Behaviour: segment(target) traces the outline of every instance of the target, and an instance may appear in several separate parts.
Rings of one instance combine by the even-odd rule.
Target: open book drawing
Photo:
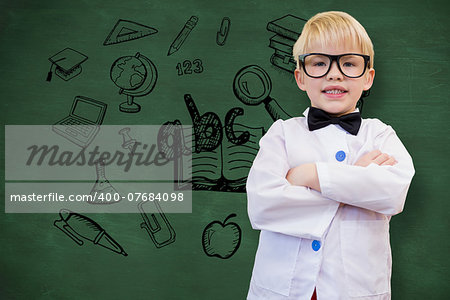
[[[191,155],[182,155],[184,146],[179,155],[175,155],[178,162],[174,164],[177,189],[190,188],[197,190],[203,190],[233,192],[245,192],[245,186],[248,173],[259,148],[258,142],[265,132],[263,127],[250,127],[234,122],[235,117],[243,114],[243,110],[239,108],[234,108],[230,110],[225,119],[225,126],[223,126],[217,115],[211,112],[200,116],[190,95],[185,95],[185,100],[193,120],[193,133],[181,133],[182,144],[192,149]],[[187,165],[191,166],[191,170],[183,170]],[[191,163],[186,164],[186,160],[192,159]]]

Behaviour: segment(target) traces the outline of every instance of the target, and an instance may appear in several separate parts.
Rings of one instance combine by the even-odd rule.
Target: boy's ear
[[[363,90],[368,90],[372,87],[374,79],[375,74],[375,70],[372,68],[371,67],[365,76],[365,80]]]
[[[306,90],[304,80],[304,74],[305,73],[301,72],[297,67],[294,72],[294,74],[298,87],[303,91],[305,91]]]

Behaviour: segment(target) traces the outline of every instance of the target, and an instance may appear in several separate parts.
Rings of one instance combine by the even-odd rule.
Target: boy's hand
[[[300,165],[289,170],[286,176],[286,178],[291,185],[305,186],[320,192],[320,186],[316,166],[314,163],[309,163],[307,164]]]
[[[374,150],[362,156],[354,165],[357,166],[366,167],[372,163],[374,163],[381,166],[386,165],[394,166],[397,162],[393,157],[385,153],[383,153],[379,150]]]

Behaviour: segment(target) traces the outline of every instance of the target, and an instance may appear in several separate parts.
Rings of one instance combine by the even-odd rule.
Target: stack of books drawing
[[[295,43],[299,36],[304,25],[307,20],[289,14],[278,19],[271,21],[267,25],[267,30],[276,34],[270,38],[269,47],[275,50],[273,55],[271,56],[270,60],[273,65],[281,69],[292,73],[296,69],[296,64],[292,54],[292,50]]]

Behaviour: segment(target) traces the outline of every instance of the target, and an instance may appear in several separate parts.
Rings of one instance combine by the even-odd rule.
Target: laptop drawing
[[[76,96],[73,102],[69,115],[52,126],[52,130],[70,141],[84,148],[90,144],[97,134],[103,121],[106,112],[107,104],[99,101],[82,96]]]

